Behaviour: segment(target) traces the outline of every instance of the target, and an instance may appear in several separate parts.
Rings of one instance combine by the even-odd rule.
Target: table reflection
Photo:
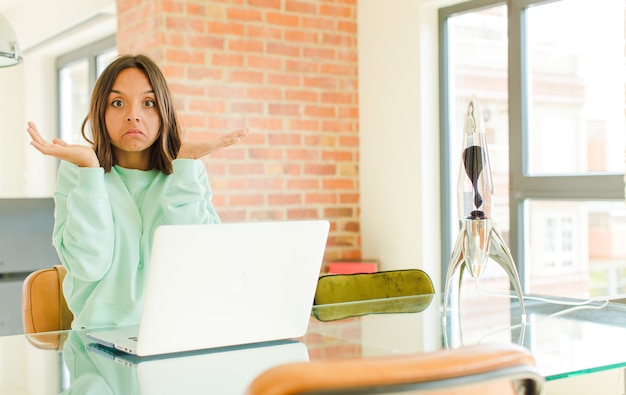
[[[86,331],[69,331],[58,334],[29,335],[29,341],[32,346],[45,350],[53,350],[56,344],[61,357],[59,368],[59,392],[49,391],[45,393],[76,394],[171,394],[175,393],[198,394],[216,393],[223,394],[242,394],[247,386],[258,374],[272,366],[290,362],[304,362],[309,360],[307,348],[304,343],[294,340],[289,340],[250,345],[148,357],[139,357],[130,355],[95,344],[85,337]]]

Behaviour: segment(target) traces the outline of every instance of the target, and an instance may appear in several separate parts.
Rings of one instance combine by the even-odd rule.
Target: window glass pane
[[[530,293],[567,296],[584,298],[603,295],[615,296],[626,293],[626,214],[626,207],[622,201],[565,201],[531,200],[526,203],[527,210],[526,227],[526,266],[529,272]]]
[[[624,173],[624,147],[626,143],[625,122],[625,91],[624,18],[625,0],[590,1],[586,0],[566,0],[530,7],[526,11],[527,34],[527,53],[529,76],[529,149],[528,172],[534,175],[557,174],[579,174],[597,172]],[[559,155],[554,155],[556,147]]]
[[[59,100],[60,112],[59,116],[60,124],[60,138],[69,143],[79,143],[84,141],[80,132],[82,123],[88,111],[89,101],[89,67],[88,62],[85,58],[65,66],[59,70]]]
[[[96,56],[96,73],[98,77],[102,72],[115,58],[118,54],[117,48],[113,48],[106,51]]]
[[[449,177],[453,202],[451,207],[456,207],[456,193],[461,161],[461,147],[463,136],[465,114],[472,95],[477,96],[482,108],[487,137],[494,189],[492,216],[493,223],[508,243],[509,220],[508,197],[509,186],[508,107],[508,55],[507,8],[504,4],[454,16],[448,19],[450,71],[450,96],[453,101],[450,105],[450,141],[451,173]],[[452,212],[453,223],[452,229],[458,229],[458,212]]]

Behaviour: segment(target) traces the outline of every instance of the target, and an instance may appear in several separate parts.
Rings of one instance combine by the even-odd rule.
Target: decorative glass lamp
[[[460,170],[458,184],[458,199],[460,231],[452,252],[447,271],[444,299],[444,321],[445,323],[452,283],[455,273],[459,271],[458,293],[459,303],[463,272],[467,269],[474,280],[476,284],[483,273],[489,259],[495,260],[506,272],[518,298],[522,316],[522,321],[525,322],[525,307],[518,273],[511,254],[502,237],[492,224],[492,203],[493,187],[486,136],[480,105],[475,94],[471,99],[466,112]]]
[[[7,67],[19,64],[23,60],[19,54],[19,49],[15,33],[12,27],[6,18],[0,13],[0,67]]]

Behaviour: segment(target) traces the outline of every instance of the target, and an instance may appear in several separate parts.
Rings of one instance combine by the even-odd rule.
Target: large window
[[[492,1],[476,0],[440,9],[442,137],[441,141],[442,175],[443,257],[449,257],[459,229],[456,209],[456,183],[459,172],[464,115],[471,96],[476,94],[482,106],[494,183],[493,222],[510,248],[521,276],[523,290],[532,293],[580,297],[603,295],[616,296],[626,293],[626,206],[624,202],[624,149],[626,145],[626,100],[624,0],[605,0],[598,2],[582,0],[541,1],[525,0]],[[482,281],[508,284],[508,279],[497,263],[491,261]],[[447,271],[447,259],[442,270]]]
[[[85,143],[81,133],[82,123],[88,112],[91,93],[95,84],[96,79],[117,54],[115,38],[110,37],[57,58],[58,91],[59,107],[59,137],[69,143]]]

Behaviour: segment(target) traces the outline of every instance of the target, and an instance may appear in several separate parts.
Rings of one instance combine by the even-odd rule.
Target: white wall
[[[16,33],[24,61],[18,66],[0,69],[0,174],[0,198],[51,196],[55,182],[56,160],[45,157],[29,146],[29,138],[25,131],[27,121],[34,120],[48,139],[55,137],[57,127],[55,93],[56,82],[54,62],[57,56],[116,33],[115,0],[57,0],[53,1],[31,0],[19,0],[14,7],[3,11],[4,16],[10,21]]]
[[[431,276],[438,291],[440,282],[439,157],[437,8],[444,2],[428,0],[358,0],[359,107],[360,145],[361,222],[363,257],[380,259],[382,269],[422,268]]]

